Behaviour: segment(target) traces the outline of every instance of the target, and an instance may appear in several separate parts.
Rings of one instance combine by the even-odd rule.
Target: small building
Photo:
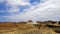
[[[32,22],[34,21],[30,20],[26,22],[28,23],[26,24],[39,24],[36,22]]]

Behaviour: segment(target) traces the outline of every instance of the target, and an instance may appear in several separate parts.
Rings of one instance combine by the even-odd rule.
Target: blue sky
[[[4,11],[4,12],[0,12],[0,16],[6,16],[12,14],[10,13],[7,10],[11,9],[12,7],[10,5],[6,5],[8,1],[7,0],[0,3],[0,11]],[[19,12],[22,12],[24,9],[28,9],[29,7],[28,5],[24,5],[24,6],[18,5],[19,6]],[[35,5],[35,4],[38,4],[40,2],[40,0],[31,0],[29,1],[31,3],[31,5]],[[18,13],[18,12],[15,12]],[[35,2],[36,2],[36,3]],[[35,3],[35,4],[34,3]]]
[[[59,0],[53,1],[55,0],[0,0],[0,22],[14,22],[25,21],[29,20],[38,21],[38,20],[42,21],[51,20],[55,20],[59,21],[60,19],[60,6],[59,2],[60,4]]]

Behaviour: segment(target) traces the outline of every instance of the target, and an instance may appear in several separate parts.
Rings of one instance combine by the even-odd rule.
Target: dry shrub
[[[52,29],[48,28],[42,28],[44,29],[37,30],[37,29],[29,31],[30,32],[23,33],[26,34],[56,34]]]

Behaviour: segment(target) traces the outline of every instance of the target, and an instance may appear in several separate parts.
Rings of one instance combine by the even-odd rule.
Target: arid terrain
[[[60,33],[55,32],[55,30],[53,29],[57,29],[59,28],[52,28],[54,27],[53,25],[51,29],[50,26],[40,25],[39,24],[35,25],[22,23],[0,23],[0,34],[60,34]]]

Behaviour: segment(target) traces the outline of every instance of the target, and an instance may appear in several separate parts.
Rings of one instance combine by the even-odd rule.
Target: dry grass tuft
[[[45,26],[41,26],[41,28],[39,30],[37,26],[36,28],[34,25],[22,24],[8,24],[10,25],[2,24],[4,25],[0,25],[0,34],[58,34],[54,32],[53,29],[44,27]],[[1,27],[2,26],[4,27]],[[4,29],[1,29],[2,28]]]

